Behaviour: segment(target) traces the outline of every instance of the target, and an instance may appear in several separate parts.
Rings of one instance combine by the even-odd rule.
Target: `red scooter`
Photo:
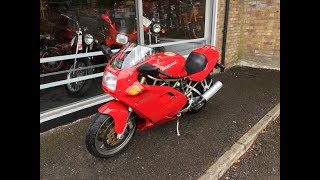
[[[215,93],[222,87],[222,83],[219,81],[214,82],[210,75],[214,68],[225,68],[217,62],[219,58],[219,54],[217,50],[214,46],[208,45],[196,49],[191,52],[186,60],[182,55],[172,52],[162,52],[158,53],[153,49],[149,47],[128,43],[121,48],[118,53],[113,56],[107,65],[104,72],[102,84],[102,89],[115,98],[99,108],[93,122],[88,129],[85,140],[88,151],[94,156],[103,158],[107,158],[115,155],[127,145],[133,136],[136,130],[143,131],[160,124],[177,119],[177,133],[179,136],[179,119],[181,115],[187,112],[197,113]],[[111,49],[103,44],[102,51],[107,57],[110,53]]]

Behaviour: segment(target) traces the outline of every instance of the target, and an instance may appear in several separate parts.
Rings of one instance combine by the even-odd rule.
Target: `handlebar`
[[[79,22],[76,20],[75,20],[67,15],[66,15],[62,13],[61,14],[61,15],[72,21],[76,23],[78,28],[79,28]]]
[[[224,70],[225,68],[222,64],[216,63],[216,66]]]

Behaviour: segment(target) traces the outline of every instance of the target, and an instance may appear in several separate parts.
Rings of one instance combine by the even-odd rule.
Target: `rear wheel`
[[[64,62],[62,61],[52,61],[54,62],[42,63],[41,62],[40,67],[46,72],[54,72],[60,70],[63,66]],[[52,47],[48,47],[50,48],[44,49],[40,52],[40,58],[43,58],[55,56],[59,56],[62,54],[59,51],[59,49]]]
[[[209,76],[208,76],[195,87],[198,91],[199,92],[193,92],[192,95],[194,97],[192,97],[194,101],[200,100],[201,97],[200,94],[202,95],[203,94],[213,85],[213,81],[211,77]],[[192,114],[193,113],[196,113],[200,111],[206,104],[206,102],[203,102],[199,104],[191,109]]]
[[[130,116],[122,139],[117,139],[117,135],[114,130],[114,123],[113,118],[109,115],[102,114],[98,114],[95,118],[94,122],[90,126],[87,132],[85,141],[87,149],[93,156],[102,158],[106,158],[111,157],[115,155],[125,148],[132,138],[136,130],[136,118],[132,115]]]

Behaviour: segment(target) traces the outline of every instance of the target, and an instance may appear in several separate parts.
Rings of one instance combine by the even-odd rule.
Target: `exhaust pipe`
[[[223,85],[220,81],[217,81],[213,86],[202,95],[203,99],[202,100],[203,103],[203,100],[207,101],[221,89]]]
[[[212,87],[201,96],[201,99],[195,102],[188,108],[189,110],[192,109],[200,104],[204,102],[206,102],[221,89],[223,85],[220,81],[217,81]]]

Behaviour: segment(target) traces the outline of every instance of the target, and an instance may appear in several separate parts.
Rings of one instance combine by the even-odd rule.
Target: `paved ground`
[[[41,179],[196,179],[208,169],[215,161],[219,157],[227,150],[246,132],[280,101],[280,75],[279,71],[241,67],[234,67],[229,69],[224,74],[219,74],[215,77],[224,83],[224,87],[220,90],[200,113],[186,116],[181,119],[180,133],[180,137],[176,136],[175,127],[175,122],[168,123],[141,133],[137,133],[128,147],[117,156],[106,160],[99,159],[95,158],[88,153],[85,147],[84,138],[86,130],[92,119],[88,118],[64,127],[57,128],[46,132],[40,135],[40,173]]]
[[[255,57],[243,59],[240,59],[237,63],[240,65],[253,67],[258,68],[262,68],[271,69],[280,70],[280,59],[278,58],[274,58],[263,56],[255,56]]]
[[[224,179],[235,180],[239,179],[254,180],[258,179],[263,180],[276,180],[280,179],[280,117],[274,121],[270,124],[267,127],[257,139],[256,141],[246,154],[245,154],[239,159],[237,163],[232,166],[220,179]]]

